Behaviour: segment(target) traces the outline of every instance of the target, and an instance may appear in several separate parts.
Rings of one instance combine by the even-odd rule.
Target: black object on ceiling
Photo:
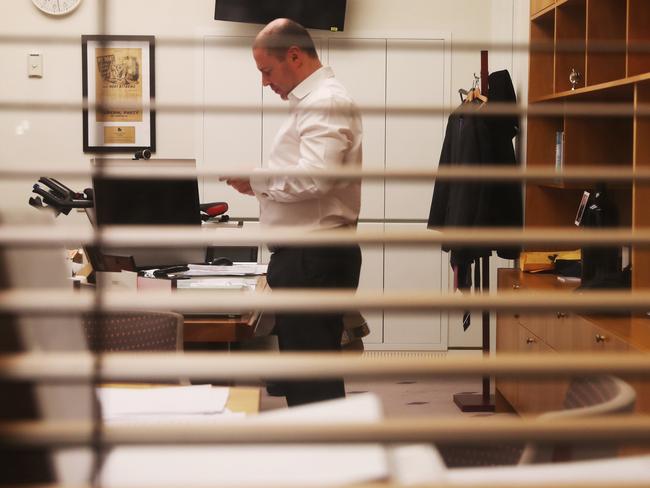
[[[215,13],[215,20],[219,20],[261,24],[265,24],[277,18],[289,18],[308,28],[336,31],[343,31],[345,18],[347,0],[216,0]]]

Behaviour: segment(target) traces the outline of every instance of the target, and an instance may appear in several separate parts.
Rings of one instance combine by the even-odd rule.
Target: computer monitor
[[[321,29],[335,31],[344,31],[347,0],[342,0],[216,0],[214,20],[219,20],[265,24],[276,18],[289,18],[301,24],[307,28]]]
[[[166,179],[142,177],[111,176],[109,171],[115,169],[130,170],[144,170],[153,174],[166,169],[194,171],[197,163],[192,159],[166,159],[137,161],[125,159],[100,159],[92,161],[96,165],[100,164],[109,174],[93,177],[95,224],[99,227],[110,225],[201,225],[198,184],[196,176]],[[163,247],[135,248],[102,248],[101,254],[115,256],[132,256],[136,269],[165,267],[169,266],[205,262],[206,248],[188,247]]]

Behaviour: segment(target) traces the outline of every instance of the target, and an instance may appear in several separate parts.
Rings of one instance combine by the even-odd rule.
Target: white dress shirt
[[[278,132],[271,149],[267,167],[276,170],[294,169],[301,170],[321,170],[342,168],[360,168],[362,160],[362,124],[359,110],[344,87],[335,78],[331,68],[322,67],[296,86],[288,96],[290,104],[290,116]],[[260,203],[260,221],[262,225],[285,226],[302,226],[308,228],[333,228],[347,226],[356,226],[360,210],[361,181],[322,179],[307,177],[268,177],[252,176],[251,185]]]

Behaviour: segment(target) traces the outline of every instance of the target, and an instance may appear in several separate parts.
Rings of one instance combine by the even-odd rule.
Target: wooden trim
[[[648,443],[650,438],[650,416],[622,416],[609,416],[605,422],[602,417],[559,419],[497,417],[468,419],[434,417],[385,420],[377,423],[356,424],[331,422],[263,424],[252,422],[224,422],[217,425],[185,425],[127,426],[103,425],[100,437],[96,436],[93,423],[81,421],[33,421],[0,423],[0,439],[4,445],[52,446],[63,447],[81,446],[97,442],[104,446],[126,445],[175,444],[195,445],[221,443],[226,444],[242,444],[253,443],[264,444],[317,442],[322,443],[430,442],[470,443],[476,444],[512,441],[564,441],[603,442],[620,441]]]
[[[555,10],[556,4],[552,4],[545,7],[543,9],[531,14],[531,21],[548,14],[550,12],[554,10]],[[560,4],[564,3],[569,0],[558,0],[559,5]]]
[[[467,376],[490,375],[508,378],[541,378],[609,374],[634,376],[640,379],[650,377],[650,354],[637,352],[609,352],[605,362],[600,351],[582,352],[561,352],[551,355],[532,352],[516,353],[499,351],[496,356],[391,357],[367,357],[354,352],[347,353],[324,353],[224,352],[146,353],[105,353],[101,355],[102,367],[98,374],[92,367],[97,356],[87,352],[67,353],[29,353],[0,355],[0,379],[15,381],[59,381],[82,382],[95,377],[103,383],[110,383],[131,381],[148,382],[188,377],[198,380],[227,380],[234,381],[259,380],[261,375],[268,379],[286,378],[303,379],[344,376],[348,378],[364,379],[444,376],[454,378]]]
[[[609,89],[633,84],[645,81],[650,80],[650,73],[646,73],[644,74],[638,75],[618,80],[610,81],[577,89],[572,91],[570,90],[536,98],[529,103],[536,103],[575,97],[589,93],[597,93]]]

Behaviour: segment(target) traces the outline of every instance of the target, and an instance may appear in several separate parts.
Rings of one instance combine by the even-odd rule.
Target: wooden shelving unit
[[[649,164],[650,154],[650,121],[637,115],[617,116],[577,116],[570,113],[571,105],[588,103],[603,104],[609,103],[628,108],[631,115],[635,106],[650,102],[650,55],[640,50],[639,42],[646,48],[650,40],[650,2],[639,0],[573,0],[539,1],[531,0],[531,41],[529,102],[533,107],[545,104],[561,104],[566,108],[564,116],[530,116],[528,121],[527,164],[532,167],[555,167],[556,135],[561,130],[564,134],[564,168],[611,166],[629,168]],[[526,191],[526,227],[573,226],[575,213],[583,191],[593,189],[598,180],[581,185],[566,185],[560,181],[546,184],[528,184]],[[626,184],[608,187],[608,194],[618,205],[620,226],[650,226],[643,203],[650,196],[648,186]],[[649,263],[647,251],[634,250],[633,261],[645,264],[644,269],[635,269],[634,285],[638,288],[650,288],[650,271],[644,271]],[[568,77],[573,69],[582,75],[576,86],[572,87]],[[538,49],[549,42],[554,49]]]
[[[650,40],[650,32],[648,28],[650,24],[650,10],[647,5],[647,0],[629,0],[628,11],[628,16],[629,20],[628,27],[628,40],[632,49],[628,49],[628,57],[627,70],[628,76],[650,72],[650,53],[646,52],[641,52],[634,50],[633,46],[647,44]]]
[[[634,165],[639,168],[650,168],[650,117],[636,117],[634,127]],[[632,219],[634,228],[650,228],[650,209],[648,208],[650,200],[650,184],[638,184],[633,187],[632,206]],[[632,257],[633,276],[632,285],[634,289],[650,289],[650,249],[634,249]],[[636,92],[635,103],[649,105],[650,101],[650,80],[636,84]]]
[[[553,11],[548,12],[549,17],[555,15],[556,30],[555,35],[555,79],[554,92],[570,90],[569,74],[573,68],[584,75],[586,66],[586,0],[575,0],[566,2],[560,5]],[[586,86],[584,76],[578,87]]]
[[[587,54],[586,58],[587,72],[586,80],[587,84],[592,85],[619,79],[626,77],[627,15],[627,0],[588,0],[586,16],[587,20]],[[614,52],[603,52],[597,48],[606,46]]]
[[[531,108],[552,104],[563,107],[564,115],[537,115],[528,117],[527,162],[528,167],[556,168],[556,133],[564,132],[564,168],[597,167],[650,168],[650,116],[637,113],[637,108],[650,105],[650,53],[646,52],[650,44],[650,0],[531,0],[529,104]],[[585,316],[559,310],[553,313],[539,314],[499,313],[497,317],[497,352],[618,351],[635,351],[650,352],[650,317],[624,314],[617,316]],[[595,179],[582,184],[557,182],[543,184],[531,183],[526,184],[525,225],[529,228],[552,227],[575,228],[574,220],[583,190],[593,190],[600,182]],[[566,383],[525,381],[497,378],[498,399],[504,399],[520,413],[535,413],[559,408]],[[650,228],[650,184],[632,182],[607,186],[608,196],[615,202],[619,215],[619,226],[629,229]],[[533,275],[516,270],[499,270],[498,290],[564,290],[571,294],[571,286],[560,285],[553,275]],[[650,289],[650,248],[632,248],[632,290]],[[613,104],[626,110],[625,114],[603,116],[602,114],[576,115],[571,113],[572,106],[588,104]],[[650,413],[650,382],[634,384],[638,394],[637,411]],[[583,76],[573,88],[568,77],[573,69]]]

